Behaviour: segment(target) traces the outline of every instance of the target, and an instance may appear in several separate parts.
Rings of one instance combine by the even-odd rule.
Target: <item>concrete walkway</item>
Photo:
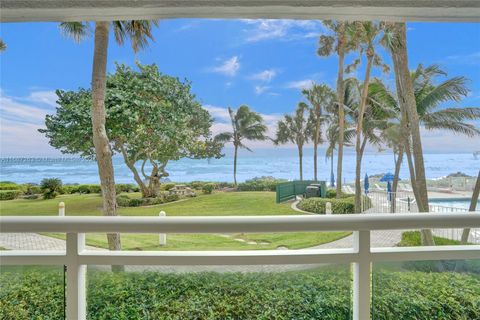
[[[318,264],[310,265],[291,265],[259,265],[250,266],[246,265],[242,266],[126,266],[126,271],[153,271],[166,273],[215,272],[223,273],[230,272],[278,272],[306,270],[322,266]],[[0,233],[0,247],[10,250],[56,250],[65,251],[65,241],[34,233]],[[384,247],[395,246],[401,239],[401,231],[373,231],[371,237],[372,246],[379,247]],[[328,243],[313,247],[310,249],[331,249],[352,247],[353,243],[353,236],[351,235],[344,238]],[[108,266],[94,266],[95,269],[109,270]],[[106,250],[97,247],[87,246],[88,250]]]

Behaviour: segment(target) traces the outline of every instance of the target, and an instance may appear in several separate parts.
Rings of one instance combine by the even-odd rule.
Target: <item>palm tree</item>
[[[159,23],[156,21],[150,21],[141,20],[137,21],[116,21],[112,22],[98,21],[95,23],[94,40],[94,49],[92,79],[92,107],[91,111],[93,135],[93,139],[100,179],[103,199],[103,214],[109,216],[116,216],[116,196],[112,155],[105,127],[106,116],[105,107],[106,75],[107,56],[109,35],[110,27],[112,27],[116,41],[119,45],[123,45],[126,39],[130,38],[132,49],[136,52],[148,45],[148,41],[153,39],[151,32],[152,26]],[[87,36],[89,25],[85,22],[66,22],[60,24],[60,28],[65,35],[72,37],[75,41],[79,41]],[[107,234],[110,250],[121,250],[120,234]]]
[[[317,51],[317,55],[325,57],[331,55],[335,52],[338,56],[338,67],[337,76],[336,91],[338,110],[338,116],[339,134],[338,138],[337,177],[336,192],[337,198],[340,198],[342,186],[342,168],[343,158],[344,136],[345,125],[344,102],[344,96],[345,92],[344,83],[344,59],[350,48],[346,34],[346,30],[349,24],[343,21],[335,21],[327,20],[322,22],[330,31],[332,35],[321,35],[319,39],[319,47]]]
[[[306,89],[302,91],[303,95],[311,105],[310,112],[310,120],[314,127],[313,133],[314,155],[314,180],[317,181],[317,177],[318,169],[317,165],[318,155],[318,146],[322,141],[322,124],[327,120],[324,114],[326,109],[331,109],[331,107],[334,103],[335,99],[335,94],[328,85],[323,84],[319,85],[315,84],[310,89]]]
[[[313,130],[313,124],[309,121],[308,112],[308,105],[302,102],[298,104],[298,105],[294,115],[285,115],[283,120],[278,121],[277,126],[276,138],[274,141],[275,145],[284,144],[290,142],[296,144],[298,149],[299,163],[299,168],[300,180],[303,180],[303,146],[307,143],[312,135]]]
[[[230,116],[232,127],[232,132],[224,132],[219,134],[215,137],[215,141],[221,143],[232,142],[234,146],[234,169],[233,173],[234,177],[234,184],[237,185],[236,173],[237,169],[237,162],[238,150],[240,147],[252,152],[243,142],[245,140],[266,140],[267,136],[265,135],[267,128],[264,123],[261,115],[253,111],[247,105],[241,105],[235,113],[229,106],[228,111]]]
[[[361,212],[361,177],[360,173],[361,169],[361,157],[363,152],[362,147],[362,136],[364,123],[363,121],[365,114],[369,89],[371,71],[373,66],[381,66],[386,73],[389,67],[383,63],[381,58],[376,51],[376,47],[382,42],[383,28],[380,24],[372,22],[353,22],[347,30],[348,35],[356,50],[365,55],[367,62],[365,72],[365,76],[362,87],[360,102],[357,113],[356,130],[357,134],[356,139],[356,163],[355,186],[355,212]],[[347,68],[347,72],[358,66],[360,62],[360,58],[358,58]]]
[[[5,51],[7,47],[5,42],[1,39],[0,40],[0,52],[1,52]]]

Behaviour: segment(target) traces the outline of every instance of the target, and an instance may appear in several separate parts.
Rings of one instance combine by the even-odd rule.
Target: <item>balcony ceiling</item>
[[[91,0],[0,0],[0,22],[45,21],[116,20],[128,19],[205,18],[278,18],[368,20],[413,21],[480,21],[480,0],[338,0],[230,0]]]

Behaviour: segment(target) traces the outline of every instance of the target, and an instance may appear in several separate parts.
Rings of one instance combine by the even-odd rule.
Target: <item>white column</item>
[[[370,231],[356,231],[354,234],[354,248],[359,254],[359,258],[358,262],[354,263],[353,274],[353,320],[366,320],[371,318],[370,312],[371,302],[371,270],[370,247]]]
[[[61,216],[65,216],[65,204],[64,202],[60,202],[58,206],[58,215]]]
[[[83,251],[85,247],[85,234],[67,233],[66,249],[67,261],[66,293],[66,316],[67,320],[86,320],[86,265],[78,265],[78,254]]]
[[[167,243],[167,235],[165,234],[159,234],[159,245],[161,246],[165,246]],[[159,216],[160,217],[164,217],[166,216],[166,212],[164,211],[160,211]]]

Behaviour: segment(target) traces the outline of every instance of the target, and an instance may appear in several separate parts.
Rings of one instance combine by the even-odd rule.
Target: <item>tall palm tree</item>
[[[228,110],[232,126],[232,132],[224,132],[219,134],[215,137],[215,141],[223,143],[232,142],[234,146],[234,168],[233,172],[234,178],[234,184],[237,185],[236,173],[237,171],[237,163],[238,149],[241,148],[251,151],[253,151],[245,145],[243,141],[246,140],[266,140],[267,138],[266,134],[267,128],[264,123],[263,119],[261,115],[253,111],[247,105],[241,105],[235,113],[229,106]]]
[[[317,51],[317,54],[324,57],[329,56],[335,53],[338,55],[338,67],[337,74],[336,93],[338,109],[338,122],[339,128],[337,160],[337,176],[336,193],[338,199],[341,196],[342,182],[343,153],[344,141],[345,121],[344,104],[344,96],[345,92],[344,81],[344,58],[350,49],[350,45],[346,34],[346,30],[349,24],[343,21],[335,21],[327,20],[322,22],[332,34],[328,35],[321,35],[319,39],[319,47]]]
[[[5,42],[1,39],[0,40],[0,52],[2,52],[6,50],[7,46]]]
[[[151,31],[153,25],[157,25],[158,21],[150,21],[140,20],[138,21],[116,21],[112,22],[100,21],[95,22],[94,41],[94,50],[92,76],[92,104],[91,113],[93,134],[93,138],[102,191],[103,201],[103,214],[109,216],[116,216],[116,196],[114,174],[112,159],[112,155],[105,127],[106,115],[105,106],[106,72],[109,32],[111,27],[114,33],[115,39],[119,45],[123,45],[126,39],[130,39],[132,48],[135,52],[147,46],[149,40],[154,40]],[[88,35],[89,24],[85,22],[66,22],[60,24],[61,31],[66,35],[73,38],[75,41],[79,41]],[[120,234],[107,234],[110,250],[121,250]]]
[[[362,147],[362,136],[364,123],[363,120],[366,112],[372,66],[381,66],[384,71],[388,72],[388,66],[384,64],[381,57],[376,51],[377,46],[382,42],[383,28],[379,23],[371,22],[353,22],[347,30],[348,35],[356,50],[365,55],[366,60],[367,60],[364,79],[362,87],[360,102],[357,110],[356,132],[357,132],[355,148],[356,152],[355,196],[355,212],[361,212],[361,177],[360,173],[361,169],[361,157],[363,152]],[[347,72],[358,66],[361,60],[358,58],[347,68]]]
[[[303,148],[306,143],[308,143],[314,129],[311,121],[309,121],[308,112],[308,105],[302,102],[298,104],[298,105],[293,116],[291,115],[285,115],[283,120],[278,121],[277,128],[276,137],[274,141],[275,145],[284,144],[290,142],[296,144],[298,150],[299,162],[299,168],[300,180],[303,180]]]
[[[318,146],[322,141],[322,125],[326,120],[325,114],[326,109],[331,109],[331,107],[335,101],[335,95],[331,88],[327,85],[323,84],[319,85],[315,84],[309,89],[304,89],[302,92],[305,97],[311,106],[310,111],[310,120],[314,127],[312,134],[314,134],[312,138],[314,146],[314,181],[318,180],[317,176],[318,170],[317,164],[318,158]]]

